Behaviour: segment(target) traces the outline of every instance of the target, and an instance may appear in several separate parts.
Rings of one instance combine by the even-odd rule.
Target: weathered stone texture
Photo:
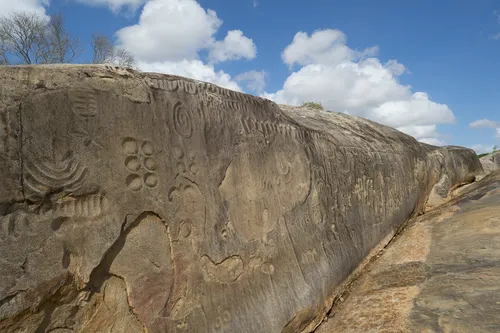
[[[488,174],[499,169],[500,169],[500,151],[498,151],[491,154],[484,156],[480,158],[480,161],[486,174]]]
[[[500,172],[497,171],[468,187],[467,191],[440,208],[411,221],[407,227],[365,270],[361,278],[350,287],[350,294],[335,306],[331,314],[331,318],[317,329],[316,333],[417,332],[500,332],[500,302],[500,249],[498,242],[500,235]]]
[[[483,169],[474,153],[465,148],[440,148],[418,144],[414,139],[395,130],[364,119],[341,114],[278,106],[270,101],[175,76],[141,73],[103,66],[42,66],[34,67],[0,67],[0,133],[1,137],[0,182],[0,332],[136,332],[144,329],[153,332],[300,332],[315,328],[328,310],[341,284],[379,242],[396,231],[411,216],[423,211],[430,198],[442,202],[455,185],[472,180]]]

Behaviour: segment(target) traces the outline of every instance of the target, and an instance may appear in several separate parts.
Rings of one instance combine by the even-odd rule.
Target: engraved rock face
[[[29,66],[25,67],[0,67],[0,243],[0,332],[225,332],[258,333],[311,331],[323,319],[341,285],[379,243],[395,232],[409,217],[445,200],[456,185],[471,181],[483,169],[472,150],[456,147],[440,148],[421,144],[392,128],[347,115],[277,105],[270,101],[181,77],[137,72],[106,66]],[[45,81],[45,88],[36,87],[39,80]]]

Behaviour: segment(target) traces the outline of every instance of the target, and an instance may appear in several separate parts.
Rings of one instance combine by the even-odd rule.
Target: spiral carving
[[[183,107],[181,102],[177,102],[174,106],[173,115],[174,128],[182,137],[190,138],[192,134],[193,129],[192,122],[190,115],[187,110]]]

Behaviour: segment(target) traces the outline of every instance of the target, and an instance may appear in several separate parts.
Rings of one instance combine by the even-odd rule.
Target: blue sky
[[[90,37],[93,31],[103,33],[135,55],[140,69],[183,75],[270,98],[279,103],[299,104],[305,101],[319,101],[328,109],[366,117],[397,128],[425,142],[473,147],[481,153],[496,144],[500,147],[500,104],[498,96],[500,69],[500,3],[496,1],[369,1],[217,0],[53,0],[49,2],[36,0],[0,0],[0,15],[15,10],[35,10],[42,14],[62,13],[72,34],[79,37],[86,50],[78,61],[83,62],[90,60]]]

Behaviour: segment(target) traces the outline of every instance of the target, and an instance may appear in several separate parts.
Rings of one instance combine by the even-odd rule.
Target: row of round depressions
[[[145,186],[152,189],[158,185],[158,177],[156,174],[157,166],[153,157],[154,153],[154,147],[152,142],[145,140],[141,142],[133,138],[129,137],[123,140],[122,145],[123,150],[127,156],[125,159],[125,166],[131,173],[126,178],[126,183],[129,189],[133,191],[139,191]]]

